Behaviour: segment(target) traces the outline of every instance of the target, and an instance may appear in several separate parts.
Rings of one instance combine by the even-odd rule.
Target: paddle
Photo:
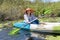
[[[17,34],[20,30],[20,28],[15,28],[7,34],[12,35],[13,35]]]
[[[13,35],[17,34],[20,30],[20,28],[15,28],[7,34],[12,35]],[[37,18],[31,21],[31,22],[24,25],[23,27],[27,26],[29,24],[37,19]]]

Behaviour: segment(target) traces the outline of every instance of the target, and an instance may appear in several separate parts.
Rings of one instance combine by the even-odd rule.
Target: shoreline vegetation
[[[3,26],[12,27],[14,23],[18,22],[22,22],[24,20],[19,19],[19,20],[7,21],[6,21],[2,22],[4,21],[0,22],[0,28],[1,28],[5,27]],[[60,17],[54,17],[56,18],[49,17],[51,18],[40,18],[39,21],[42,22],[47,22],[56,23],[60,23]]]
[[[51,2],[45,3],[39,0],[36,0],[36,2],[25,1],[23,0],[0,0],[0,20],[4,20],[3,21],[7,19],[8,20],[16,20],[21,18],[22,20],[23,18],[24,10],[29,7],[35,10],[34,11],[34,12],[37,17],[41,16],[42,18],[42,16],[46,17],[44,16],[49,17],[60,17],[60,2]],[[22,6],[22,4],[23,4],[23,5]]]

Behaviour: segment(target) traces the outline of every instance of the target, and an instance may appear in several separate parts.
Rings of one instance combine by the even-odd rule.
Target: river
[[[10,27],[8,30],[7,28],[4,28],[0,30],[0,40],[27,40],[29,38],[29,36],[31,36],[32,35],[33,38],[33,40],[45,40],[43,38],[39,38],[37,37],[38,34],[32,32],[28,32],[28,31],[22,31],[22,32],[16,35],[11,36],[11,35],[8,35],[9,31],[11,31]],[[28,36],[27,34],[29,34]],[[31,33],[29,34],[29,33]],[[30,35],[30,34],[32,34]]]

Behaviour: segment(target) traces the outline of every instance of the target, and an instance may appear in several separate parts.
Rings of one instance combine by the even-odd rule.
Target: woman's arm
[[[25,22],[27,22],[28,24],[29,20],[28,17],[25,13],[24,18]]]

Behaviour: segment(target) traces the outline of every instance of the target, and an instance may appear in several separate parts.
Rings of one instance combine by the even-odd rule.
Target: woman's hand
[[[24,23],[30,24],[32,22],[27,21]]]
[[[32,22],[27,22],[30,24]]]

